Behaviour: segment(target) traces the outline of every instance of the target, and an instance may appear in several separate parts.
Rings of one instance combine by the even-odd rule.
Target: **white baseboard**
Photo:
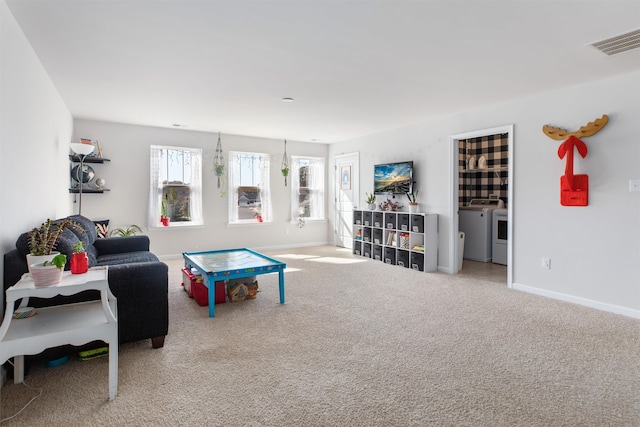
[[[560,300],[593,308],[638,319],[640,319],[640,310],[633,309],[616,305],[601,302],[584,298],[532,287],[516,283],[513,283],[513,289],[550,298]]]

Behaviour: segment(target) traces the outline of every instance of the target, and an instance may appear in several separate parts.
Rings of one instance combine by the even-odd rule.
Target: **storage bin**
[[[371,259],[372,247],[371,243],[364,243],[363,246],[363,256]]]
[[[382,239],[383,234],[382,229],[374,228],[373,231],[373,243],[377,244],[381,244],[383,243]]]
[[[423,233],[424,231],[424,216],[419,214],[415,215],[416,214],[412,214],[410,219],[411,225],[411,231],[419,233]]]
[[[196,278],[199,274],[196,269],[191,270],[187,267],[183,267],[182,270],[183,276],[183,280],[182,285],[184,289],[189,295],[189,297],[193,297],[192,286],[192,282],[196,280]]]
[[[396,252],[395,248],[386,247],[385,249],[384,247],[384,262],[387,264],[396,265]]]
[[[401,231],[409,231],[409,214],[398,214],[397,219],[397,229]]]
[[[201,306],[208,306],[208,290],[206,286],[200,281],[193,281],[191,285],[193,296],[197,303]],[[215,281],[215,294],[214,298],[215,304],[225,303],[226,301],[225,281]]]
[[[385,212],[384,215],[385,228],[390,229],[396,229],[396,213],[393,213]]]
[[[424,254],[420,253],[412,252],[411,251],[410,258],[411,269],[419,271],[424,271]]]
[[[372,212],[370,211],[367,211],[363,212],[363,224],[366,226],[371,226],[372,224]]]
[[[397,253],[397,265],[407,268],[409,268],[410,267],[409,262],[409,252],[404,250],[398,250]]]
[[[383,212],[373,212],[372,215],[373,226],[376,227],[382,227],[383,225]]]
[[[362,225],[362,211],[354,211],[354,215],[353,216],[354,220],[354,224],[358,225]]]
[[[362,243],[358,241],[356,241],[354,242],[353,253],[355,255],[361,255],[362,251]]]
[[[382,247],[379,245],[374,245],[373,248],[373,259],[380,261],[382,260]]]

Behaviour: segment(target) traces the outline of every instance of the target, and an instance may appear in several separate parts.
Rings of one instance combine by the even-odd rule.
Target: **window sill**
[[[174,229],[181,228],[179,229],[190,228],[204,228],[204,224],[202,223],[181,223],[175,222],[177,223],[170,223],[169,226],[164,226],[159,224],[157,225],[149,226],[149,229],[153,230],[170,229]]]
[[[253,221],[247,222],[238,222],[232,223],[228,222],[226,223],[227,227],[250,226],[263,226],[272,224],[272,222],[265,222],[267,221],[261,222]]]
[[[325,218],[326,219],[313,219],[303,218],[305,223],[309,224],[310,223],[325,223],[329,221]],[[299,222],[299,220],[293,220],[293,219],[288,222],[291,224],[298,224]]]

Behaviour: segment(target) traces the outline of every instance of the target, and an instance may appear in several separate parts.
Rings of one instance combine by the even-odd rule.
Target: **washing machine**
[[[465,240],[463,258],[481,262],[490,262],[492,259],[492,229],[493,221],[492,214],[494,209],[504,209],[504,203],[501,199],[495,198],[488,199],[472,199],[467,206],[460,207],[459,212],[459,231],[465,232]]]

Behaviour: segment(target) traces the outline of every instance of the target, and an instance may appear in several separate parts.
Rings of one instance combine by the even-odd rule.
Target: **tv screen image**
[[[412,193],[413,179],[413,161],[402,162],[374,165],[374,194],[399,194]]]

